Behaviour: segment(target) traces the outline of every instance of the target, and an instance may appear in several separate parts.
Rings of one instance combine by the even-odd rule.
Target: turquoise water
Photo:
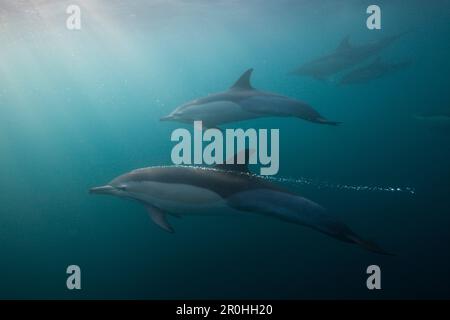
[[[449,28],[450,5],[448,1],[378,1],[382,9],[382,31],[370,31],[365,27],[366,7],[373,1],[255,1],[10,1],[0,4],[0,258],[0,298],[446,298],[450,298],[449,280],[450,174],[449,125],[436,125],[415,119],[415,114],[436,109],[449,109]],[[260,217],[187,217],[171,220],[177,233],[168,235],[152,224],[141,205],[111,197],[95,197],[88,194],[89,187],[103,184],[120,174],[141,167],[171,164],[171,132],[182,125],[158,120],[186,101],[228,88],[247,68],[254,67],[253,86],[307,101],[329,119],[344,122],[338,127],[323,126],[292,118],[268,118],[239,123],[241,127],[280,128],[280,179],[313,179],[315,184],[284,182],[291,190],[319,203],[366,238],[372,238],[398,256],[380,256],[334,240],[312,230]],[[333,82],[289,75],[289,71],[334,49],[347,34],[356,45],[408,30],[412,31],[381,53],[385,59],[412,59],[413,66],[366,84],[340,87]],[[68,3],[78,3],[82,9],[82,30],[67,31],[65,10]],[[65,270],[70,263],[82,267],[82,291],[67,291]],[[382,269],[382,291],[366,290],[366,268],[375,263]],[[416,192],[355,191],[338,185],[357,186],[413,187]]]

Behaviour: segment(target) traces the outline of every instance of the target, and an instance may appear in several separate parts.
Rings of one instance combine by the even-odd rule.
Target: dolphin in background
[[[172,215],[176,216],[200,214],[216,215],[223,210],[228,214],[237,213],[244,214],[253,213],[311,228],[343,242],[355,244],[367,250],[381,254],[389,254],[374,243],[363,239],[353,232],[349,227],[339,220],[327,214],[324,208],[312,201],[283,189],[260,176],[255,175],[250,172],[245,164],[226,164],[213,167],[171,166],[149,167],[135,170],[124,174],[114,179],[106,185],[90,189],[90,194],[101,194],[136,200],[145,206],[150,217],[158,226],[170,233],[175,232],[168,220],[168,216]]]
[[[430,111],[414,114],[413,118],[417,120],[421,123],[431,128],[435,129],[444,133],[450,133],[450,107],[442,108]]]
[[[178,107],[168,115],[160,119],[163,121],[176,121],[188,123],[201,120],[205,127],[216,127],[221,124],[265,117],[294,117],[320,124],[336,125],[340,122],[330,121],[325,118],[309,105],[301,101],[277,94],[261,91],[252,87],[250,79],[253,69],[249,69],[241,76],[229,90],[193,100]]]
[[[437,109],[433,111],[428,111],[420,113],[415,114],[414,117],[418,120],[449,120],[450,122],[450,105],[449,107]]]
[[[408,60],[392,63],[382,61],[380,57],[377,57],[373,62],[367,65],[359,67],[351,71],[345,75],[338,81],[338,85],[363,84],[375,79],[377,79],[387,75],[406,68],[410,66],[412,62]]]
[[[391,36],[375,41],[357,46],[350,43],[350,37],[346,36],[341,42],[334,52],[318,58],[305,64],[291,72],[291,74],[312,77],[320,80],[324,80],[333,75],[358,64],[373,56],[378,55],[381,51],[389,46],[404,35],[410,31]]]

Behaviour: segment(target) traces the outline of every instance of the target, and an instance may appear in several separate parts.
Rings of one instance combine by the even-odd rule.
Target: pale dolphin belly
[[[240,105],[230,101],[223,100],[219,101],[212,102],[196,105],[192,105],[187,108],[183,109],[182,115],[184,118],[188,118],[192,120],[201,120],[207,125],[214,126],[219,124],[237,121],[241,121],[259,117],[259,115],[242,109]]]
[[[214,210],[220,209],[226,207],[226,203],[222,197],[216,193],[210,190],[186,184],[179,184],[156,182],[145,181],[133,186],[133,194],[134,198],[146,204],[154,206],[170,213],[183,214],[214,214]]]

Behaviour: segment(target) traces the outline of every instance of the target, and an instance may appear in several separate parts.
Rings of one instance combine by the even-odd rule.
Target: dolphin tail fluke
[[[317,120],[316,118],[316,122],[322,124],[330,125],[335,126],[342,124],[342,122],[332,121],[322,118],[318,118]]]
[[[350,240],[364,249],[371,252],[383,255],[394,256],[396,255],[383,249],[377,244],[374,242],[369,240],[365,240],[355,235],[354,235],[350,237]]]
[[[351,230],[348,226],[335,218],[328,216],[322,216],[322,218],[315,221],[311,226],[317,230],[334,238],[341,241],[354,244],[364,249],[364,250],[379,254],[384,255],[394,256],[395,255],[385,250],[373,241],[364,239]]]
[[[322,214],[323,215],[317,215],[316,219],[309,225],[313,228],[321,232],[338,240],[349,243],[354,244],[362,248],[367,251],[374,253],[385,255],[393,256],[395,255],[381,248],[379,245],[372,241],[364,239],[358,235],[349,227],[345,224],[334,217]]]

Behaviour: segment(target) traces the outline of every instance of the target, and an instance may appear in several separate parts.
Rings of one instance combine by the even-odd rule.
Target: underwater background
[[[414,115],[450,108],[449,78],[450,74],[450,1],[281,0],[265,1],[148,0],[110,1],[2,0],[0,8],[0,298],[64,299],[91,298],[159,299],[204,298],[339,299],[450,298],[450,147],[450,124],[425,121]],[[229,124],[225,127],[280,128],[280,170],[276,178],[313,179],[313,183],[284,183],[290,189],[326,207],[331,214],[339,217],[358,233],[377,242],[397,256],[381,256],[329,238],[313,230],[257,216],[185,217],[171,220],[176,234],[167,234],[152,223],[141,205],[111,197],[92,197],[87,190],[135,168],[171,164],[171,132],[184,124],[160,122],[160,118],[186,101],[228,88],[247,68],[254,68],[252,83],[258,89],[272,91],[305,101],[330,119],[343,122],[337,127],[319,125],[293,118],[269,118]],[[347,34],[353,43],[361,44],[406,31],[406,35],[381,52],[383,59],[411,59],[411,67],[361,85],[338,86],[333,82],[292,75],[288,73],[308,61],[333,51]],[[382,267],[382,290],[369,291],[366,287],[366,267],[374,263]],[[382,8],[382,30],[366,29],[366,7],[376,3]],[[66,289],[66,268],[73,263],[82,269],[82,291]],[[67,5],[78,4],[82,10],[82,30],[66,30]],[[400,192],[352,190],[341,185],[400,187]]]

